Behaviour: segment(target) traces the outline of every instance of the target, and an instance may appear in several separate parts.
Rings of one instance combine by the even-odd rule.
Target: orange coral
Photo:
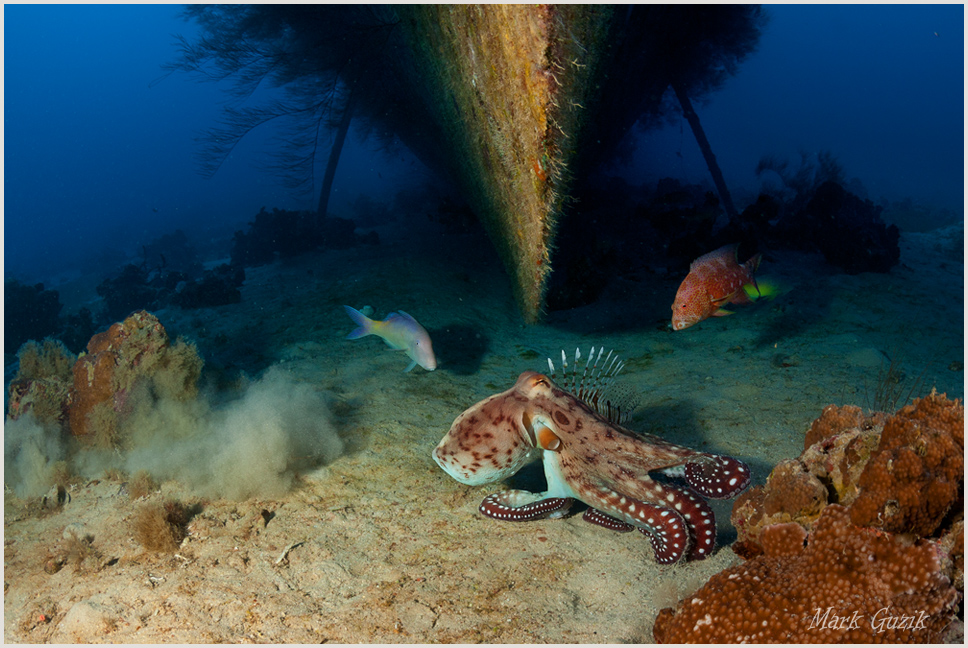
[[[79,357],[73,367],[73,383],[68,401],[70,431],[75,437],[106,443],[114,442],[119,417],[131,389],[142,377],[154,379],[164,374],[169,384],[164,387],[176,397],[184,395],[193,396],[202,364],[193,346],[180,342],[173,347],[164,328],[156,316],[143,310],[134,312],[122,322],[113,324],[108,330],[96,335],[88,342],[88,353]]]
[[[848,509],[838,505],[829,505],[809,535],[800,525],[791,523],[769,526],[762,532],[763,555],[713,576],[707,584],[673,610],[669,607],[661,612],[654,625],[654,637],[661,642],[937,642],[954,617],[959,595],[942,573],[937,542],[925,540],[910,544],[876,530],[852,526]]]
[[[856,524],[880,527],[891,532],[911,532],[921,536],[930,536],[938,530],[947,515],[960,500],[964,476],[964,408],[960,402],[932,392],[929,396],[917,400],[900,410],[885,424],[876,453],[871,458],[860,477],[861,493],[851,508],[851,519]]]
[[[767,515],[775,515],[779,513],[787,513],[794,517],[818,517],[827,500],[827,491],[817,478],[805,470],[797,460],[788,460],[777,465],[772,472],[768,481],[773,487],[767,493],[764,499],[764,510]]]
[[[902,552],[900,542],[918,536],[940,538],[936,540],[919,540],[911,549],[930,547],[932,552],[919,558],[930,561],[931,570],[951,579],[958,590],[963,589],[964,558],[963,507],[963,453],[964,417],[961,402],[933,393],[890,416],[880,413],[864,417],[857,407],[827,407],[807,433],[811,443],[798,459],[779,463],[763,486],[749,490],[734,505],[732,519],[740,537],[733,550],[752,561],[715,577],[696,597],[705,601],[711,590],[735,588],[723,601],[740,601],[738,619],[725,635],[706,626],[719,624],[724,614],[697,617],[683,605],[677,615],[665,610],[656,626],[656,637],[679,641],[726,641],[744,638],[755,641],[812,641],[937,640],[942,627],[939,620],[923,621],[921,628],[907,628],[908,634],[871,636],[872,628],[829,627],[793,628],[786,635],[767,618],[762,633],[754,632],[756,606],[770,600],[767,594],[783,590],[793,580],[802,579],[807,604],[780,597],[771,609],[789,626],[794,605],[801,621],[807,605],[819,608],[818,624],[823,615],[843,617],[836,601],[861,600],[891,601],[892,610],[908,603],[896,592],[886,599],[884,577],[872,578],[864,570],[864,555],[877,561],[894,560],[886,548],[865,555],[860,537],[871,543],[889,543],[898,557]],[[844,546],[843,556],[810,547],[826,536],[819,529],[833,516],[853,522],[852,532],[835,532]],[[811,586],[822,592],[835,577],[851,581],[842,598],[836,598],[832,590],[823,596],[806,593]],[[823,573],[815,572],[810,578],[796,574],[796,569],[814,570],[813,563],[823,563]],[[762,600],[740,588],[738,582],[763,589]],[[800,551],[804,537],[808,538],[807,550]],[[732,579],[738,583],[723,583],[721,579]],[[822,604],[825,596],[834,603]],[[937,586],[930,590],[940,597]]]
[[[820,417],[814,421],[805,435],[804,450],[829,437],[833,436],[851,428],[861,428],[865,418],[861,408],[849,405],[841,407],[829,405],[824,408]]]
[[[731,519],[738,533],[739,546],[733,548],[744,557],[760,554],[760,550],[755,546],[762,528],[773,524],[795,521],[807,524],[816,520],[827,503],[828,495],[827,489],[815,475],[810,473],[799,460],[786,460],[777,465],[770,474],[765,485],[752,488],[743,493],[734,505]]]
[[[946,532],[938,542],[944,552],[945,573],[950,575],[955,588],[963,593],[964,587],[964,520],[962,519],[952,525],[951,529]]]
[[[771,524],[794,521],[809,530],[827,503],[838,503],[850,507],[852,520],[856,525],[880,527],[888,531],[912,533],[926,537],[935,535],[949,511],[958,510],[963,479],[963,405],[933,393],[890,416],[879,412],[865,417],[858,408],[828,406],[807,432],[808,439],[816,439],[797,459],[782,462],[774,470],[764,486],[753,488],[738,499],[733,508],[732,521],[739,534],[738,554],[748,557],[760,553],[759,536],[761,530]]]
[[[759,542],[759,534],[764,527],[782,522],[797,522],[809,530],[827,504],[833,502],[849,505],[857,498],[859,477],[873,449],[878,443],[881,428],[865,429],[855,428],[843,430],[829,424],[820,440],[806,449],[798,459],[785,460],[776,466],[769,476],[765,485],[751,488],[736,501],[732,510],[731,520],[738,533],[738,542],[733,549],[742,556],[751,557],[762,552]],[[846,424],[852,420],[865,424],[865,418],[851,419],[830,416],[837,408],[827,407],[812,429],[817,429],[817,422],[838,420]]]
[[[850,505],[858,497],[860,476],[880,438],[880,434],[885,419],[883,414],[880,420],[864,420],[863,427],[849,429],[813,445],[806,449],[799,458],[807,471],[816,476],[827,488],[830,501],[846,505]]]
[[[115,390],[113,382],[114,369],[118,361],[118,349],[123,331],[123,324],[115,323],[107,330],[92,337],[87,346],[88,353],[79,358],[73,368],[74,381],[69,400],[70,419],[70,429],[74,436],[83,437],[93,433],[88,422],[88,415],[97,404],[110,400]]]

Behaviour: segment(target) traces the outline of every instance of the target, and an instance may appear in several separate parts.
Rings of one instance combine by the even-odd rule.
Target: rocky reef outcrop
[[[797,523],[772,524],[761,534],[762,555],[713,576],[705,586],[682,602],[674,612],[670,607],[661,612],[654,625],[654,635],[659,642],[754,643],[927,642],[939,641],[955,613],[960,596],[943,572],[941,555],[936,544],[925,539],[909,543],[874,529],[852,525],[848,508],[832,504],[826,508],[810,533]]]
[[[732,520],[739,533],[738,551],[750,555],[758,553],[759,535],[767,525],[784,522],[797,522],[809,530],[828,504],[837,503],[848,507],[854,524],[895,533],[909,533],[921,537],[939,537],[953,522],[952,516],[963,509],[962,490],[964,478],[964,408],[961,402],[933,393],[890,415],[883,413],[864,414],[860,408],[828,406],[806,433],[805,449],[799,458],[785,461],[776,466],[764,486],[752,488],[740,497],[734,505]]]
[[[8,402],[7,415],[14,420],[30,412],[40,423],[65,428],[68,416],[67,402],[72,382],[72,368],[77,358],[58,340],[47,338],[41,343],[31,340],[22,345],[18,353],[19,363],[18,372],[8,387]]]
[[[122,420],[132,406],[132,394],[185,401],[197,395],[197,383],[203,363],[194,345],[179,339],[173,343],[157,317],[146,311],[138,311],[92,337],[87,346],[87,351],[76,358],[59,342],[48,340],[44,344],[30,343],[21,350],[19,373],[11,383],[8,396],[8,416],[16,420],[30,411],[41,423],[56,424],[83,443],[105,447],[124,444]]]
[[[933,392],[892,414],[863,412],[860,408],[827,406],[805,435],[805,451],[796,459],[780,462],[763,485],[749,490],[736,501],[731,518],[740,538],[733,548],[748,562],[720,573],[675,609],[664,609],[655,623],[655,637],[661,641],[692,642],[754,641],[758,642],[941,641],[964,595],[964,408],[961,402]]]

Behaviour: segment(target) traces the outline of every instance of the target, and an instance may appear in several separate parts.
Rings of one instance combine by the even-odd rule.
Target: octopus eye
[[[532,379],[532,387],[536,387],[540,385],[547,387],[549,386],[548,379],[544,376],[537,376]]]

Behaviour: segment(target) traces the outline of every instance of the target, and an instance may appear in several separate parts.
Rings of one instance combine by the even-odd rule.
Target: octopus
[[[460,483],[475,486],[506,480],[532,461],[542,460],[548,491],[539,493],[510,489],[490,495],[478,506],[481,515],[506,522],[565,517],[576,500],[588,506],[583,515],[585,521],[620,532],[638,531],[649,537],[658,564],[672,564],[683,560],[700,560],[712,555],[716,541],[716,520],[706,498],[725,499],[739,495],[751,482],[750,468],[740,460],[679,446],[654,435],[634,432],[620,425],[629,416],[606,397],[607,387],[623,365],[611,362],[606,370],[597,370],[600,350],[588,382],[589,359],[581,380],[577,376],[578,351],[570,390],[560,387],[550,376],[533,371],[522,372],[511,389],[484,399],[460,414],[433,452],[433,458],[444,471]],[[552,377],[555,368],[549,359]]]

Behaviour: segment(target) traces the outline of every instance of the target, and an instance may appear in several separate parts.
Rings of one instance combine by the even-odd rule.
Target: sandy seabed
[[[516,312],[506,277],[486,242],[469,234],[445,237],[438,232],[401,242],[331,252],[248,270],[241,304],[195,311],[165,310],[156,313],[168,329],[196,341],[211,370],[256,375],[273,365],[317,389],[328,403],[346,452],[330,463],[300,475],[288,495],[243,501],[204,498],[174,480],[134,502],[123,482],[100,476],[76,483],[65,506],[50,511],[6,491],[4,510],[4,641],[9,642],[518,642],[649,642],[656,613],[700,586],[710,575],[740,561],[726,546],[736,537],[729,523],[730,502],[716,503],[721,548],[705,562],[657,566],[648,540],[638,533],[620,534],[585,523],[578,517],[522,523],[502,523],[477,514],[479,501],[502,486],[470,487],[458,484],[437,467],[429,454],[459,413],[482,398],[511,386],[521,370],[546,370],[546,357],[602,345],[626,358],[623,381],[641,396],[630,426],[686,445],[742,458],[752,466],[755,483],[763,483],[775,462],[800,454],[804,432],[827,403],[869,405],[877,381],[892,355],[908,380],[963,398],[963,228],[959,226],[926,234],[904,234],[901,263],[888,274],[842,275],[813,253],[770,252],[760,270],[785,285],[787,294],[676,334],[668,328],[669,309],[681,276],[653,275],[614,280],[596,304],[550,315],[544,325],[524,326]],[[432,333],[439,370],[402,373],[408,361],[375,339],[343,340],[353,326],[340,306],[372,305],[380,317],[397,308],[411,313]],[[151,553],[136,541],[131,521],[141,507],[170,499],[200,506],[177,553]],[[75,534],[89,535],[94,554],[50,574],[44,567]],[[511,485],[536,489],[536,471],[530,471]]]

